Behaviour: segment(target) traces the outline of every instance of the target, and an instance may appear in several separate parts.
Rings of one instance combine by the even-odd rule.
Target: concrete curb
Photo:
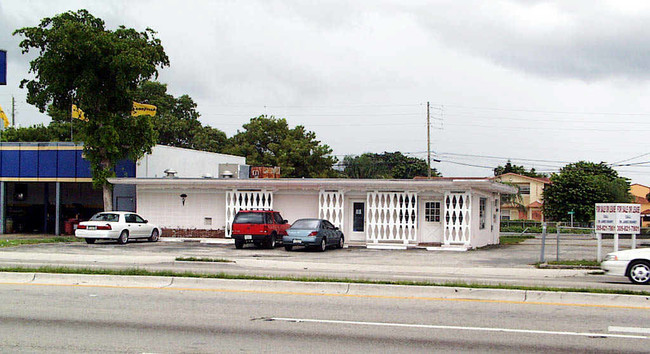
[[[424,286],[383,285],[375,284],[335,283],[324,282],[320,283],[304,282],[255,280],[210,279],[173,277],[97,275],[0,272],[0,283],[21,284],[35,284],[149,288],[213,291],[254,292],[300,295],[321,295],[434,300],[485,301],[539,304],[549,304],[561,306],[599,306],[636,307],[650,310],[650,296],[560,292],[450,287]]]

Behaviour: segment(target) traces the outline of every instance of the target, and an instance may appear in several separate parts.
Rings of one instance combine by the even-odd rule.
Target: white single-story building
[[[137,211],[152,222],[167,230],[221,231],[222,236],[229,237],[232,220],[240,209],[272,209],[278,211],[291,223],[300,218],[323,218],[329,220],[343,231],[348,243],[364,244],[368,247],[425,247],[449,249],[466,249],[499,243],[500,195],[516,193],[515,188],[486,178],[442,178],[407,180],[304,179],[240,179],[218,178],[115,178],[108,181],[117,185],[135,185],[137,195]]]

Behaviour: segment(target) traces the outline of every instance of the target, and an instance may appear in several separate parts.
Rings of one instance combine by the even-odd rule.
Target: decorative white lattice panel
[[[344,218],[344,194],[340,191],[331,191],[321,190],[319,194],[319,218],[328,220],[335,226],[342,230],[343,230]]]
[[[273,193],[265,190],[257,191],[244,191],[235,190],[226,192],[226,224],[225,237],[231,237],[232,231],[232,223],[237,212],[241,210],[269,210],[273,209]]]
[[[406,244],[416,241],[417,233],[417,194],[413,192],[380,192],[374,191],[367,194],[366,238],[368,242],[378,243],[384,241],[400,241]]]
[[[457,245],[462,244],[466,246],[470,246],[471,228],[471,194],[467,193],[445,193],[444,224],[444,245]]]

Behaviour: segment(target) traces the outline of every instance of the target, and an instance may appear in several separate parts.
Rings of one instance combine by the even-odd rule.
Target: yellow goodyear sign
[[[84,120],[82,121],[87,121],[89,120],[85,117],[85,113],[74,104],[73,103],[71,110],[71,114],[72,118],[77,119]]]
[[[131,114],[131,116],[137,117],[138,116],[144,115],[155,116],[157,111],[157,107],[155,105],[145,104],[134,102],[133,103],[133,108]]]

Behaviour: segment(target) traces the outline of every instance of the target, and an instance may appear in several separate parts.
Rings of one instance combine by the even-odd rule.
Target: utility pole
[[[430,105],[428,100],[427,102],[427,166],[428,164],[427,177],[430,178],[431,176],[431,164],[430,143]]]
[[[12,121],[12,126],[15,127],[15,99],[13,95],[12,96],[12,109],[11,113]]]

